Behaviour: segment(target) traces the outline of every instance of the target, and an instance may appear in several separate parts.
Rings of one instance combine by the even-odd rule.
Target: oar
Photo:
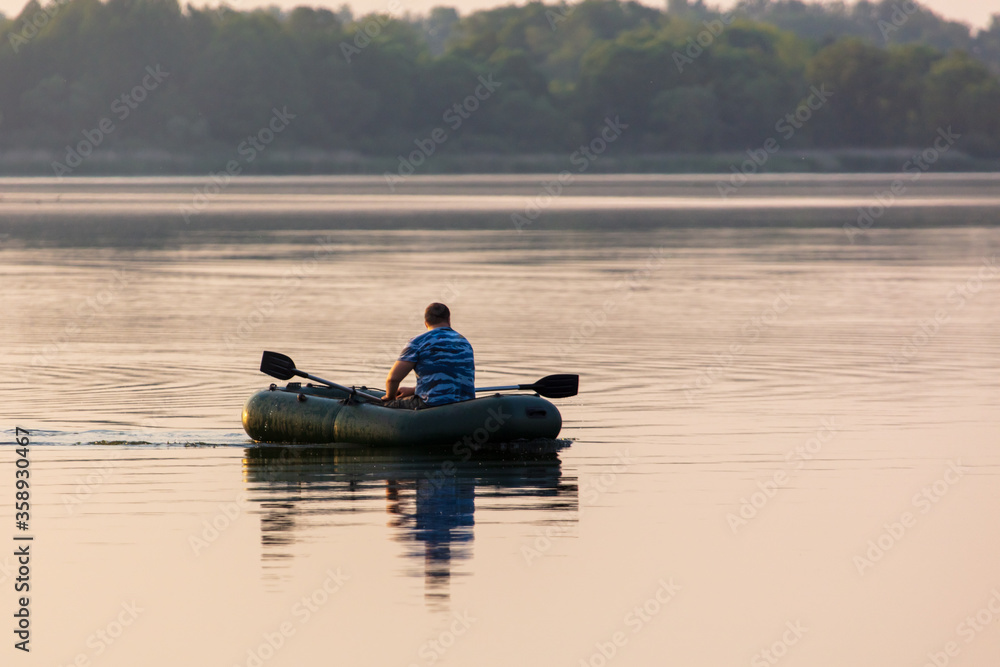
[[[295,376],[306,378],[336,389],[352,394],[359,398],[375,403],[382,403],[381,399],[362,393],[338,384],[301,371],[295,368],[295,364],[289,356],[277,352],[263,351],[260,369],[263,373],[281,380],[288,380]]]
[[[540,395],[549,398],[564,398],[574,396],[578,393],[579,376],[575,374],[558,374],[544,377],[532,384],[522,384],[516,385],[475,388],[476,392],[516,390],[534,391]]]
[[[354,394],[358,397],[376,403],[382,403],[381,399],[359,392],[299,370],[295,366],[294,361],[286,355],[277,352],[263,351],[260,369],[263,373],[281,380],[288,380],[295,376],[306,378],[336,389]],[[532,384],[524,384],[492,387],[476,388],[476,392],[515,390],[532,391],[549,398],[564,398],[577,395],[578,391],[579,376],[575,374],[558,374],[544,377]]]

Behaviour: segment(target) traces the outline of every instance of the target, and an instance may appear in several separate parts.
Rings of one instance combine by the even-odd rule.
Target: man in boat
[[[474,398],[474,357],[472,347],[466,338],[451,328],[450,311],[446,305],[441,303],[432,303],[425,310],[424,321],[428,331],[410,340],[389,372],[386,381],[386,395],[383,399],[383,404],[388,407],[418,409],[467,400]],[[400,383],[411,371],[415,371],[417,379],[416,387],[399,387]]]

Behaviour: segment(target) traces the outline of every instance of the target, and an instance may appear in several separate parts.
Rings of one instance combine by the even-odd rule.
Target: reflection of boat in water
[[[289,559],[293,545],[318,524],[331,522],[339,512],[384,511],[391,517],[387,525],[395,530],[394,539],[402,543],[413,574],[424,576],[427,601],[444,602],[449,598],[449,582],[456,564],[471,558],[476,497],[511,508],[547,511],[570,511],[576,520],[577,484],[562,477],[558,449],[567,445],[547,440],[533,448],[524,442],[515,450],[493,450],[457,455],[450,448],[416,454],[409,450],[287,446],[260,446],[248,448],[244,460],[245,480],[262,513],[261,534],[264,562],[273,565]]]

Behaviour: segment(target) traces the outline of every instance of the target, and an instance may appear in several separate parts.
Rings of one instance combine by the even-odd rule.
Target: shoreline
[[[458,174],[525,174],[569,172],[575,174],[711,174],[716,175],[802,173],[890,173],[902,171],[907,162],[920,154],[921,148],[784,151],[768,156],[763,163],[754,162],[747,152],[633,154],[618,156],[605,153],[581,170],[570,161],[570,154],[434,154],[407,174],[399,157],[369,156],[351,152],[306,150],[274,151],[260,154],[254,162],[240,164],[240,173],[250,175],[371,175],[401,177]],[[198,176],[223,173],[233,160],[233,152],[216,151],[194,154],[152,150],[96,152],[61,178],[84,176]],[[10,149],[0,154],[0,176],[58,176],[52,163],[64,161],[65,151]],[[1000,159],[977,158],[954,150],[939,155],[932,167],[934,172],[1000,172]]]

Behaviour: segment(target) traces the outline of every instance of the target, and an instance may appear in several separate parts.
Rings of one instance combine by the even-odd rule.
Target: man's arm
[[[389,372],[386,379],[386,394],[383,400],[388,401],[400,397],[400,391],[399,384],[415,367],[415,362],[397,360],[392,367]],[[404,388],[402,395],[410,395],[412,391],[407,392]]]

